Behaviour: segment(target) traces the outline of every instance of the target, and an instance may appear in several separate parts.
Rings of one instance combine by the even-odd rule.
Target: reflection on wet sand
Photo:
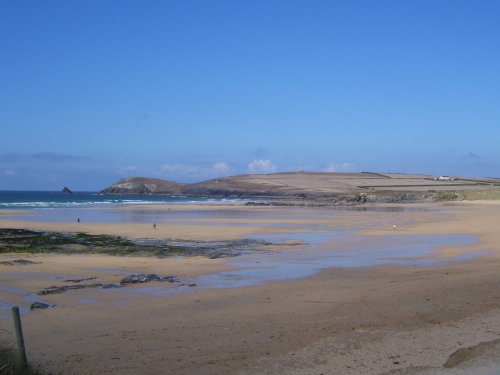
[[[499,301],[495,285],[499,284],[498,230],[496,220],[500,206],[473,205],[429,205],[416,209],[412,206],[369,210],[312,208],[192,207],[137,208],[99,211],[94,218],[104,222],[90,223],[91,215],[79,210],[80,224],[71,218],[76,212],[67,212],[67,218],[47,217],[42,222],[38,216],[29,220],[1,220],[2,228],[28,228],[34,230],[102,234],[138,239],[137,243],[152,245],[167,243],[186,246],[195,251],[200,246],[221,246],[226,242],[238,242],[237,257],[210,259],[206,256],[176,256],[161,258],[149,256],[115,256],[88,253],[2,254],[0,266],[0,329],[10,329],[8,306],[15,304],[23,307],[23,327],[28,338],[30,359],[56,374],[66,362],[74,373],[130,374],[135,373],[224,374],[337,373],[341,374],[384,373],[396,370],[414,374],[411,366],[439,369],[453,353],[461,353],[459,349],[494,340],[500,329]],[[177,283],[152,282],[104,289],[102,285],[117,284],[125,275],[137,274],[176,275]],[[76,279],[102,286],[74,289],[63,287]],[[34,298],[52,307],[27,312]],[[65,289],[61,294],[37,295],[42,290],[57,290],[51,286]],[[141,346],[141,362],[137,363],[137,349]],[[12,262],[23,257],[31,262]],[[152,222],[159,223],[155,231]]]

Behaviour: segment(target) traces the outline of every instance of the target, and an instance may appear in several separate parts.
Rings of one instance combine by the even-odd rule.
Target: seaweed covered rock
[[[171,283],[179,281],[177,277],[172,275],[161,277],[155,274],[134,274],[126,277],[121,280],[120,284],[127,284],[144,283],[154,281],[167,281]]]

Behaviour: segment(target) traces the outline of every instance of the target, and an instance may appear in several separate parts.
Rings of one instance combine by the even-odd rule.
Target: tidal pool
[[[462,234],[444,235],[403,235],[381,236],[366,236],[350,232],[333,232],[329,233],[301,233],[274,235],[258,235],[250,238],[277,242],[287,240],[304,240],[305,249],[289,251],[279,251],[262,254],[245,254],[227,262],[236,269],[211,275],[201,276],[195,281],[199,287],[218,288],[225,288],[249,286],[272,281],[307,277],[327,268],[347,268],[386,265],[411,266],[432,266],[446,263],[463,261],[486,253],[464,251],[460,256],[447,258],[437,258],[432,255],[442,246],[463,247],[471,245],[475,242],[475,236]]]
[[[167,288],[159,284],[143,285],[132,288],[122,288],[117,291],[129,294],[134,293],[144,293],[162,297],[196,290],[200,288],[234,288],[250,286],[275,281],[302,278],[311,276],[327,268],[351,268],[383,265],[412,266],[434,266],[454,262],[462,262],[488,253],[484,251],[478,252],[467,251],[467,247],[475,243],[476,237],[472,235],[459,234],[449,235],[412,235],[366,236],[353,231],[333,231],[329,232],[321,232],[259,235],[249,236],[250,239],[263,240],[273,243],[282,243],[288,241],[302,241],[302,246],[281,250],[261,252],[249,251],[240,256],[228,259],[227,263],[235,269],[197,277],[182,282],[197,284],[192,288],[184,284],[177,286],[175,284]],[[443,246],[461,247],[465,250],[460,255],[453,257],[436,257],[436,252]]]
[[[306,226],[302,228],[309,232],[278,234],[255,235],[246,237],[251,240],[257,240],[279,245],[272,250],[260,251],[252,247],[252,241],[248,245],[248,249],[243,249],[241,256],[226,259],[227,264],[234,268],[228,271],[184,279],[179,284],[161,283],[153,283],[106,289],[94,289],[108,294],[110,303],[121,304],[139,294],[148,294],[163,298],[176,294],[193,292],[202,288],[238,288],[275,281],[308,277],[328,268],[349,268],[388,265],[411,267],[416,266],[432,266],[454,262],[461,262],[487,253],[468,251],[468,248],[476,242],[476,236],[463,234],[443,235],[405,235],[395,233],[389,236],[372,236],[362,234],[358,229],[332,228],[327,231],[320,227]],[[0,290],[11,297],[0,302],[0,319],[8,316],[8,308],[21,299],[29,303],[41,300],[34,292],[0,286]],[[11,272],[10,278],[44,278],[48,280],[75,279],[74,275],[33,273],[29,272]],[[127,270],[108,268],[94,268],[94,272],[110,273],[118,276],[135,273],[133,270]],[[462,250],[458,256],[446,257],[440,255],[439,250],[444,247],[458,248]],[[95,301],[78,293],[76,303],[91,304]],[[23,313],[29,311],[24,307]]]

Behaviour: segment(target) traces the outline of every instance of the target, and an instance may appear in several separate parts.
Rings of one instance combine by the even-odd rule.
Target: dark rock
[[[30,310],[39,309],[45,309],[53,306],[50,305],[42,302],[35,302],[31,304],[30,309]]]
[[[471,363],[478,361],[482,359],[491,358],[498,353],[499,348],[500,344],[500,339],[496,339],[491,341],[485,341],[473,346],[461,348],[457,350],[449,356],[448,360],[444,363],[443,368],[455,368],[459,367],[466,362]]]
[[[69,188],[65,186],[62,190],[61,192],[67,194],[73,194],[73,193]]]
[[[180,282],[177,276],[173,275],[169,275],[164,277],[163,277],[158,281],[166,281],[172,283]]]
[[[29,261],[31,260],[20,259],[16,259],[18,260],[6,261],[0,262],[1,265],[26,265],[33,264],[37,264],[40,262]]]
[[[74,279],[70,279],[64,281],[66,282],[79,283],[83,281],[88,281],[96,279],[96,277],[90,277],[88,278]]]
[[[119,288],[122,286],[118,284],[108,283],[110,284],[103,284],[102,287],[104,289]]]
[[[216,251],[208,255],[208,259],[217,259],[225,257],[227,257],[227,254],[223,252],[220,252]]]
[[[127,284],[142,283],[154,281],[167,281],[171,283],[177,282],[179,281],[177,277],[172,275],[161,277],[155,274],[136,274],[125,277],[121,280],[120,284]]]
[[[121,284],[125,284],[140,283],[149,282],[154,280],[158,280],[159,278],[157,275],[153,274],[136,274],[134,275],[130,275],[124,278],[120,281]]]
[[[56,286],[52,286],[37,293],[39,295],[56,294],[60,294],[69,290],[81,289],[88,288],[93,288],[102,287],[102,283],[97,283],[93,284],[84,284],[72,285]]]
[[[273,204],[270,202],[258,202],[250,201],[245,203],[246,206],[270,206]]]

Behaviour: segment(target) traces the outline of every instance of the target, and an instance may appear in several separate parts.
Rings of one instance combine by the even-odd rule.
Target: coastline
[[[150,285],[138,291],[129,289],[102,291],[86,289],[46,297],[55,308],[32,312],[23,316],[30,357],[44,367],[57,371],[70,362],[72,371],[90,371],[112,374],[173,372],[181,374],[277,374],[281,373],[300,374],[323,373],[327,374],[422,373],[446,373],[442,366],[456,350],[495,340],[500,332],[500,303],[494,286],[499,285],[500,241],[495,225],[500,209],[498,204],[460,204],[439,203],[409,206],[407,210],[333,210],[322,208],[223,206],[184,206],[184,211],[225,212],[229,217],[184,218],[184,223],[173,223],[179,218],[166,218],[154,231],[150,224],[98,223],[59,223],[13,220],[0,220],[0,228],[13,227],[64,232],[83,232],[136,237],[181,239],[208,241],[238,239],[249,235],[304,232],[304,228],[314,227],[355,229],[365,238],[398,236],[468,234],[475,235],[475,242],[461,246],[442,246],[428,258],[452,258],[464,252],[490,252],[461,262],[447,262],[427,267],[388,265],[347,268],[332,267],[308,277],[277,281],[237,288],[191,288],[184,292],[161,295],[162,290],[176,290],[170,286]],[[35,291],[50,282],[42,277],[19,278],[25,272],[52,274],[64,272],[71,276],[95,276],[112,283],[126,272],[154,272],[162,275],[176,274],[189,281],[197,277],[234,269],[226,259],[187,258],[121,257],[98,255],[68,255],[34,254],[27,258],[43,263],[25,266],[1,266],[3,286]],[[133,360],[139,342],[144,357],[139,364]],[[147,207],[140,210],[167,210],[171,206]],[[0,318],[0,328],[7,329],[10,321]],[[462,361],[455,370],[471,365],[470,361]],[[478,362],[481,366],[493,359],[487,356]],[[0,260],[13,259],[11,254],[1,254]],[[115,270],[111,272],[98,272],[95,268]],[[484,345],[491,350],[496,343]],[[241,216],[241,210],[249,216]]]

